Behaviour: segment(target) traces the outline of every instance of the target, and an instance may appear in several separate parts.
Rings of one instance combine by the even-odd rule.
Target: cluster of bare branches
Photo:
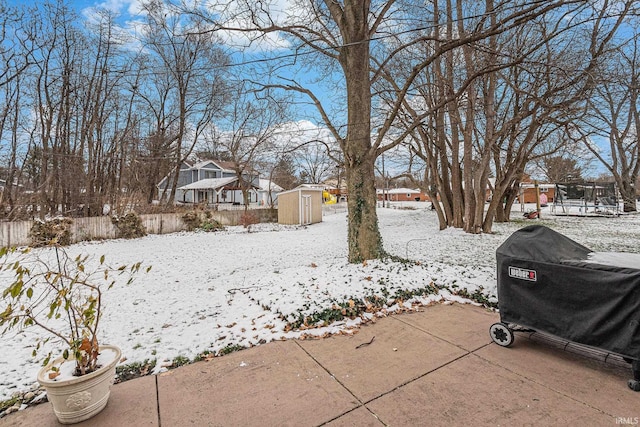
[[[90,18],[80,17],[62,1],[41,3],[33,7],[10,7],[0,3],[3,14],[0,51],[0,218],[12,219],[60,214],[90,216],[145,207],[158,197],[157,184],[168,175],[165,204],[173,202],[171,195],[176,189],[178,172],[183,162],[194,155],[194,149],[216,120],[237,127],[224,130],[231,138],[220,136],[216,142],[225,155],[236,164],[238,175],[259,157],[256,153],[267,144],[276,122],[283,120],[281,101],[257,91],[230,72],[231,60],[213,33],[205,31],[201,20],[169,12],[161,1],[144,2],[143,22],[137,35],[123,29],[112,12],[98,11]]]
[[[532,167],[561,167],[567,154],[592,152],[616,179],[628,210],[633,209],[640,164],[638,160],[638,9],[633,0],[547,0],[434,0],[420,3],[408,0],[302,0],[278,1],[222,0],[194,3],[153,0],[143,2],[145,23],[137,38],[128,38],[108,12],[94,17],[85,29],[62,2],[15,10],[3,5],[2,68],[0,72],[2,163],[2,213],[13,212],[21,184],[29,189],[30,203],[42,214],[81,208],[84,215],[100,212],[105,204],[116,207],[131,205],[130,197],[149,204],[156,195],[155,184],[168,175],[164,194],[171,195],[178,185],[177,176],[184,159],[209,153],[234,163],[237,176],[256,168],[293,184],[298,177],[317,182],[331,175],[345,178],[349,199],[349,259],[354,262],[384,256],[376,215],[376,167],[383,152],[406,152],[406,170],[396,171],[427,191],[434,201],[441,227],[459,227],[470,233],[491,232],[493,222],[507,220],[520,183]],[[283,131],[293,100],[305,99],[330,137],[304,139]],[[233,53],[247,59],[239,70],[230,58]],[[601,141],[608,141],[610,155],[601,154]]]
[[[380,154],[404,145],[411,154],[404,176],[410,176],[435,199],[441,227],[454,226],[472,233],[490,232],[494,220],[506,220],[527,166],[539,158],[562,155],[579,137],[572,129],[588,108],[593,94],[598,92],[600,67],[623,42],[624,34],[636,37],[632,25],[638,13],[633,1],[601,1],[557,0],[542,2],[526,0],[437,0],[418,3],[404,0],[292,1],[283,9],[280,2],[242,0],[231,3],[220,0],[200,8],[182,9],[208,20],[216,30],[243,33],[250,44],[277,35],[296,50],[295,62],[286,63],[287,69],[311,67],[322,79],[338,76],[332,87],[344,108],[336,112],[312,87],[282,72],[270,72],[263,85],[302,94],[317,108],[318,114],[341,148],[349,196],[349,259],[355,262],[383,255],[375,208],[374,173]],[[489,187],[493,196],[488,209],[484,209]]]

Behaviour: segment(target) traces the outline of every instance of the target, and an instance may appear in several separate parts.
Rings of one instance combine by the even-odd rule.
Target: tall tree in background
[[[45,4],[30,17],[32,24],[30,37],[42,40],[41,46],[30,55],[34,64],[32,83],[28,85],[33,92],[35,117],[32,135],[40,149],[32,152],[32,156],[40,155],[36,160],[39,164],[39,181],[33,182],[41,204],[40,216],[60,212],[66,213],[79,205],[81,181],[76,178],[83,177],[83,157],[76,140],[79,95],[81,86],[80,75],[82,70],[75,67],[75,63],[81,63],[86,51],[87,45],[83,35],[76,26],[76,17],[62,2]]]
[[[547,156],[542,161],[542,167],[549,183],[560,183],[576,181],[580,181],[583,179],[582,174],[582,169],[578,164],[576,159],[567,158],[559,156]]]
[[[119,191],[109,186],[109,176],[115,174],[114,163],[117,159],[115,154],[121,150],[118,144],[117,131],[121,124],[119,111],[122,107],[119,92],[124,73],[113,73],[109,70],[121,68],[126,71],[127,66],[121,67],[123,57],[118,55],[119,46],[114,35],[114,15],[105,12],[96,14],[96,20],[87,36],[87,49],[93,53],[75,65],[82,70],[81,84],[78,88],[79,98],[79,110],[77,143],[79,152],[83,155],[84,164],[83,201],[85,216],[100,215],[106,202],[110,199],[111,193]]]
[[[230,3],[206,2],[206,8],[190,11],[199,16],[207,16],[216,30],[243,32],[260,40],[273,34],[283,34],[298,54],[304,53],[318,61],[322,58],[326,67],[336,66],[343,78],[346,115],[345,126],[340,125],[341,117],[330,117],[319,96],[289,77],[271,86],[299,92],[308,96],[340,145],[344,158],[348,195],[348,234],[349,262],[382,257],[384,253],[377,220],[374,181],[375,161],[380,154],[398,145],[416,129],[427,114],[422,115],[404,132],[388,136],[400,116],[406,95],[414,89],[417,76],[431,64],[456,48],[490,40],[485,44],[492,53],[492,38],[510,28],[543,16],[558,8],[583,2],[574,1],[522,2],[455,2],[455,21],[452,1],[445,1],[450,10],[449,26],[463,21],[470,16],[479,16],[478,27],[449,32],[450,38],[443,40],[436,28],[440,28],[440,17],[426,20],[439,23],[425,32],[425,17],[433,17],[436,2],[425,4],[397,0],[376,1],[364,0],[342,1],[298,1],[285,11],[270,1],[256,3],[244,0]],[[394,90],[385,92],[375,86],[398,60],[403,60],[405,73],[402,80],[393,78]],[[428,42],[437,42],[437,48],[427,55],[402,55],[409,50],[424,45]],[[465,152],[471,151],[473,127],[466,131]],[[471,186],[482,186],[481,182],[466,178]],[[477,230],[477,224],[468,224],[468,230]],[[476,176],[486,177],[486,172],[477,171]],[[374,104],[384,109],[373,111]],[[471,209],[466,216],[476,215]],[[486,154],[481,163],[488,162]],[[377,122],[372,126],[374,116]]]
[[[296,168],[290,156],[285,154],[279,160],[271,172],[271,180],[286,190],[292,189],[300,184],[300,183],[296,175]]]
[[[585,115],[577,125],[571,126],[570,133],[574,138],[581,139],[614,178],[624,203],[624,212],[633,212],[637,210],[636,204],[637,190],[636,183],[640,174],[640,108],[640,41],[638,33],[638,27],[634,27],[632,32],[634,36],[607,55],[607,59],[594,73],[595,87],[585,109]],[[605,156],[596,142],[605,140],[609,149],[610,157]]]
[[[597,10],[577,3],[573,8],[562,7],[542,16],[525,21],[474,45],[465,45],[436,59],[429,72],[421,76],[416,92],[422,96],[405,102],[404,128],[410,130],[413,126],[414,151],[425,164],[424,185],[434,199],[438,197],[442,202],[436,206],[441,229],[447,226],[459,227],[473,233],[491,231],[494,219],[501,221],[508,220],[510,209],[527,165],[530,161],[560,151],[566,139],[562,137],[563,127],[576,118],[593,84],[592,73],[609,47],[609,43],[625,18],[631,3],[627,2],[625,9],[614,14],[607,4]],[[466,20],[459,19],[461,2],[446,1],[441,21],[434,22],[434,27],[441,28],[441,39],[428,46],[433,52],[446,40],[457,41],[461,34],[468,36],[489,23],[503,21],[503,12],[487,1],[485,7],[496,12],[486,21],[481,14]],[[574,14],[582,19],[594,21],[601,24],[575,27],[576,23],[563,19]],[[489,206],[485,205],[490,173],[495,177]],[[581,45],[575,42],[577,36],[587,41]],[[572,69],[571,73],[557,72],[563,69]]]
[[[335,162],[330,158],[328,147],[323,143],[319,141],[312,141],[299,147],[296,151],[296,158],[301,181],[306,183],[319,184],[327,180],[335,168]]]
[[[157,123],[156,136],[160,145],[171,147],[172,174],[171,179],[166,181],[170,186],[164,193],[167,203],[173,203],[173,199],[178,183],[179,172],[182,164],[191,154],[198,138],[213,118],[219,115],[226,101],[227,91],[225,80],[229,59],[217,45],[213,33],[204,31],[199,20],[188,21],[179,15],[170,12],[161,1],[153,0],[143,3],[147,16],[145,39],[146,45],[151,53],[152,73],[162,73],[163,92],[161,97],[170,111],[158,111],[156,115]]]
[[[241,82],[234,88],[230,101],[225,109],[224,117],[220,125],[223,130],[217,139],[220,150],[226,154],[238,179],[246,210],[249,204],[249,190],[258,184],[254,179],[258,164],[262,162],[267,151],[273,151],[275,140],[278,136],[278,126],[287,118],[287,102],[267,91],[253,90],[247,82]]]

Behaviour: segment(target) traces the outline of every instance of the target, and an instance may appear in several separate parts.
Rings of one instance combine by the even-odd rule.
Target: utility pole
[[[381,154],[382,160],[382,175],[383,187],[382,191],[383,197],[382,206],[385,207],[390,208],[389,193],[388,194],[389,187],[388,177],[385,171],[385,164],[384,153]]]

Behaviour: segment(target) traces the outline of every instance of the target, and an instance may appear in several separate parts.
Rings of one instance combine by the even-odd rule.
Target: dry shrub
[[[250,232],[251,232],[251,226],[255,224],[259,223],[259,217],[254,213],[249,211],[245,211],[239,220],[239,223]]]
[[[200,227],[202,223],[202,219],[199,211],[190,211],[185,213],[181,217],[182,221],[184,222],[188,230],[192,231]]]
[[[211,213],[207,211],[194,210],[184,213],[181,218],[187,227],[189,231],[194,231],[192,230],[199,229],[208,232],[224,230],[224,226],[218,221],[211,218]]]
[[[141,218],[136,213],[129,213],[123,216],[114,216],[110,219],[116,228],[117,237],[128,239],[143,237],[147,234],[145,227],[143,226]]]
[[[30,231],[29,235],[32,247],[40,247],[54,244],[62,246],[67,246],[71,244],[71,227],[73,224],[73,220],[65,217],[61,217],[43,221],[39,220],[34,221],[34,223]]]

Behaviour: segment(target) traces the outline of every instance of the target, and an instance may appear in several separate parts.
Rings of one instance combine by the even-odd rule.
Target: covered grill
[[[535,225],[523,228],[513,233],[497,250],[497,285],[501,322],[491,326],[491,337],[498,345],[509,346],[513,341],[513,328],[517,326],[550,334],[566,340],[597,348],[620,355],[633,364],[634,379],[629,381],[629,386],[636,391],[640,391],[640,254],[610,253],[596,253],[568,238],[544,226]]]

